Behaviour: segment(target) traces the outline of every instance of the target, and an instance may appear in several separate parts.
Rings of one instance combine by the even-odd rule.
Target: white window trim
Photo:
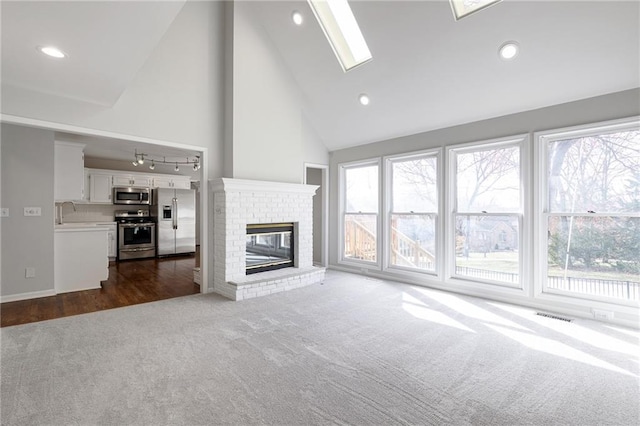
[[[640,125],[640,116],[627,118],[549,130],[534,133],[534,166],[537,173],[534,186],[535,195],[534,202],[535,219],[534,226],[534,235],[536,235],[533,248],[534,256],[534,264],[539,266],[533,270],[533,298],[542,300],[557,302],[568,302],[580,306],[595,309],[609,309],[613,306],[618,308],[631,307],[637,309],[637,303],[632,301],[572,293],[556,289],[546,289],[547,273],[547,225],[549,213],[548,199],[547,164],[547,147],[549,142],[564,139],[589,136],[595,134],[638,129]]]
[[[384,175],[380,157],[338,164],[339,172],[339,224],[338,235],[339,251],[338,264],[359,268],[362,270],[381,270],[382,260],[382,249],[384,242],[384,238],[382,234],[382,225],[383,215],[381,207],[382,203]],[[344,221],[346,204],[345,171],[348,169],[372,166],[378,166],[378,212],[362,212],[362,214],[377,214],[376,233],[376,262],[370,262],[362,260],[345,258],[344,253]]]
[[[445,242],[444,262],[445,272],[445,282],[463,288],[489,288],[500,293],[522,295],[529,295],[531,291],[531,270],[533,266],[531,259],[531,189],[531,172],[530,167],[531,159],[530,136],[528,133],[505,137],[446,146],[445,159],[447,167],[447,178],[445,182],[446,199]],[[455,161],[457,153],[474,152],[506,147],[518,146],[520,150],[520,211],[501,214],[518,216],[519,230],[519,284],[513,285],[502,282],[463,277],[455,275],[455,214],[465,214],[457,212],[456,181],[457,173]],[[466,212],[473,215],[475,212]],[[480,145],[483,149],[477,149]]]
[[[443,238],[443,231],[444,223],[443,219],[444,191],[442,190],[444,165],[442,160],[443,156],[441,148],[423,150],[387,156],[383,157],[385,173],[384,186],[383,232],[385,244],[383,247],[383,270],[394,274],[403,275],[416,278],[423,277],[427,277],[441,281],[443,277],[443,251],[444,247]],[[393,195],[392,168],[394,162],[404,161],[421,158],[431,156],[435,157],[437,162],[437,191],[438,207],[436,212],[436,220],[435,271],[428,271],[394,265],[390,263],[391,254],[390,249],[387,245],[391,239],[390,220],[392,212],[392,199]]]

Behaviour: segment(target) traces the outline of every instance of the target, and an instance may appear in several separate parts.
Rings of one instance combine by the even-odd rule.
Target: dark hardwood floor
[[[154,259],[135,260],[112,263],[109,267],[109,279],[102,282],[102,288],[61,294],[54,296],[0,304],[0,322],[2,327],[28,323],[138,304],[199,293],[201,288],[193,282],[193,268],[199,266],[200,255],[198,251],[195,255]]]

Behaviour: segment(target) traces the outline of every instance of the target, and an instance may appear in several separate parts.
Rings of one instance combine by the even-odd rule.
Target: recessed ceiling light
[[[303,21],[303,15],[298,11],[294,11],[292,14],[292,19],[295,25],[302,25]]]
[[[370,99],[368,95],[366,94],[360,94],[358,98],[359,101],[361,105],[365,106],[369,105],[370,101]]]
[[[513,41],[510,41],[505,43],[500,47],[499,52],[500,57],[505,60],[510,60],[514,58],[518,55],[519,51],[519,44]]]
[[[64,52],[57,48],[53,46],[39,46],[38,45],[37,50],[46,55],[51,57],[61,59],[59,58],[64,58],[67,56]]]

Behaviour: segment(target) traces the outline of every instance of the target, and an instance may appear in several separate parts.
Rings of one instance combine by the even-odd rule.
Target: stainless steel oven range
[[[115,220],[118,224],[118,260],[136,259],[154,257],[156,256],[156,224],[149,214],[149,210],[124,210],[115,212]]]

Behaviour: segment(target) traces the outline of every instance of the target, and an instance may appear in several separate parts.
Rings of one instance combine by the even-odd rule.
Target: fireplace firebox
[[[294,223],[278,223],[276,224],[247,224],[246,247],[246,275],[294,266]]]

